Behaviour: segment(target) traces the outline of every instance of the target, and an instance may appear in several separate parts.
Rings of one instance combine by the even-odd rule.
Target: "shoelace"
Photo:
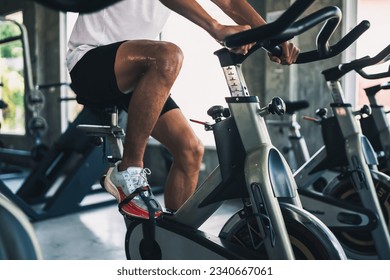
[[[139,174],[139,176],[143,179],[142,184],[142,186],[145,182],[148,186],[147,175],[151,175],[151,170],[148,168],[144,168]]]
[[[127,183],[127,188],[129,192],[130,193],[131,193],[136,189],[140,187],[148,186],[147,175],[150,175],[151,173],[150,169],[146,168],[144,168],[137,174],[130,175],[129,173],[125,173],[124,172],[123,177]]]
[[[149,185],[147,179],[147,175],[151,175],[151,173],[150,169],[146,168],[143,168],[140,173],[136,175],[135,175],[137,179],[138,187],[143,187]],[[145,191],[144,194],[147,198],[149,196],[149,192],[147,191]],[[134,198],[137,199],[141,199],[138,196]],[[136,180],[132,181],[134,182]],[[132,178],[134,179],[136,178]]]
[[[137,174],[129,175],[128,179],[131,181],[132,185],[137,185],[135,186],[141,187],[147,185],[148,185],[147,176],[148,175],[152,174],[151,173],[150,169],[146,168],[144,168]]]

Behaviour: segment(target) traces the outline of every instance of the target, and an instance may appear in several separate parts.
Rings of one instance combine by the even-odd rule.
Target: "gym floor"
[[[116,203],[108,206],[104,206],[69,214],[62,216],[34,222],[33,226],[42,251],[43,258],[46,260],[125,260],[126,258],[124,245],[125,241],[126,229],[123,217],[119,214]],[[216,235],[223,224],[237,208],[237,204],[233,203],[229,203],[222,206],[200,229]],[[4,183],[12,189],[17,188],[21,181],[21,178],[8,180],[4,180]],[[101,193],[99,199],[111,199],[112,197],[106,193]],[[155,195],[162,205],[163,198],[163,194]]]
[[[33,224],[39,241],[44,259],[49,260],[126,260],[124,245],[125,241],[126,230],[123,218],[119,213],[116,205],[112,205],[67,215],[60,217],[37,222]],[[224,205],[199,229],[218,235],[221,226],[236,208],[235,203]],[[156,195],[160,202],[163,200],[163,194]]]
[[[116,206],[113,205],[84,211],[59,217],[33,223],[43,256],[44,260],[126,260],[124,248],[124,243],[126,231],[125,225],[123,219],[117,210]]]
[[[126,260],[125,245],[126,228],[123,216],[118,211],[118,207],[112,196],[104,191],[97,194],[89,195],[82,202],[83,205],[92,205],[97,202],[105,201],[109,200],[113,202],[107,206],[100,206],[90,209],[68,214],[62,216],[33,222],[33,226],[43,255],[43,259],[48,260]],[[217,236],[221,227],[232,214],[238,210],[238,204],[233,202],[222,205],[200,229]],[[28,173],[20,173],[0,174],[0,178],[6,186],[14,192],[20,187]],[[154,193],[162,206],[164,197],[160,189],[159,193]],[[92,187],[93,189],[102,188],[98,183]]]

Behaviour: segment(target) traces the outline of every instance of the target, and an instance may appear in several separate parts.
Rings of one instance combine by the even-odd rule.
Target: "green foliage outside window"
[[[23,53],[22,52],[22,45],[20,40],[12,42],[5,44],[7,45],[0,46],[0,57],[5,58],[11,58],[22,57]],[[11,22],[5,22],[1,24],[0,25],[0,40],[2,40],[13,37],[20,36],[21,34],[19,27],[15,24]]]
[[[1,121],[1,133],[22,134],[25,132],[24,123],[24,97],[23,52],[22,42],[21,39],[9,42],[5,42],[8,38],[15,38],[21,35],[21,32],[18,26],[11,22],[5,21],[0,23],[0,40],[5,43],[0,44],[0,82],[2,83],[2,87],[0,90],[0,99],[1,99],[8,104],[8,108],[0,112],[2,116]]]

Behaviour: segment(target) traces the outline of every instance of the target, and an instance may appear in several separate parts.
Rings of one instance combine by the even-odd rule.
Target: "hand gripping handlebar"
[[[256,42],[256,44],[245,56],[241,55],[236,58],[238,62],[244,61],[248,56],[259,48],[263,48],[275,55],[281,56],[281,49],[278,45],[293,38],[298,35],[303,33],[320,23],[325,21],[324,25],[317,36],[317,50],[300,53],[296,63],[306,63],[326,59],[338,55],[353,43],[362,34],[369,28],[369,21],[363,21],[342,38],[337,44],[329,47],[329,40],[341,21],[342,14],[339,8],[334,6],[325,7],[299,20],[296,20],[313,1],[297,0],[274,22],[267,24],[229,36],[225,38],[224,45],[229,48],[232,48],[251,43]]]
[[[228,48],[233,48],[237,47],[254,42],[258,42],[261,46],[274,36],[281,33],[287,29],[290,25],[296,21],[301,14],[315,1],[313,0],[297,0],[277,19],[273,22],[245,31],[237,33],[227,37],[224,42],[224,46]]]

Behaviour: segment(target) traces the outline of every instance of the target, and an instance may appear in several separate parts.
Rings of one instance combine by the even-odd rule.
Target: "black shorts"
[[[109,45],[98,47],[89,51],[79,60],[70,73],[72,84],[71,86],[75,93],[78,103],[89,106],[104,107],[118,105],[126,110],[131,99],[132,93],[125,94],[120,91],[117,85],[114,68],[115,59],[118,47],[124,42],[118,42]],[[169,96],[162,110],[161,115],[170,110],[178,107],[174,100]]]

